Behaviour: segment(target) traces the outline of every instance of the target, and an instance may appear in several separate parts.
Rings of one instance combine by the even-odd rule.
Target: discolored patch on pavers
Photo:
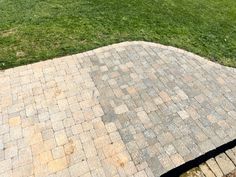
[[[204,153],[236,138],[236,70],[213,63],[200,57],[182,50],[157,44],[145,42],[124,42],[83,53],[28,65],[6,70],[0,73],[0,115],[1,120],[0,129],[0,176],[108,176],[158,176]]]

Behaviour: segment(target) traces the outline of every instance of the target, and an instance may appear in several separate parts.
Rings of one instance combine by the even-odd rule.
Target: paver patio
[[[158,176],[202,154],[236,138],[236,69],[225,67],[179,49],[146,42],[125,42],[82,53],[10,69],[0,72],[0,176],[43,176],[54,176],[69,177],[82,176],[115,177],[122,176],[145,177]]]

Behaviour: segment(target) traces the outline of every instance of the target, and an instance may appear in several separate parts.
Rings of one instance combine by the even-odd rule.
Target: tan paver
[[[215,175],[217,177],[222,177],[223,175],[223,174],[220,168],[215,160],[215,159],[212,158],[212,159],[207,160],[206,163],[211,170]]]
[[[215,175],[214,174],[206,164],[202,164],[199,166],[201,170],[206,177],[215,177]]]
[[[226,175],[233,171],[235,168],[234,164],[232,162],[227,156],[226,154],[221,154],[219,155],[215,157],[217,158],[215,158],[224,175]]]

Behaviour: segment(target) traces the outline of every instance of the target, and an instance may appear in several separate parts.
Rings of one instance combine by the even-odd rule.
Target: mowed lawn
[[[77,53],[102,46],[123,41],[132,40],[141,40],[150,41],[182,48],[228,66],[236,67],[236,0],[0,0],[0,69],[4,69],[60,56]]]

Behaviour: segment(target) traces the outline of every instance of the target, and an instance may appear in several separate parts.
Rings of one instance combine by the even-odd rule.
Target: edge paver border
[[[162,175],[160,176],[163,177],[171,177],[175,175],[179,176],[185,172],[195,167],[196,167],[210,159],[215,157],[220,154],[225,152],[226,151],[235,147],[236,145],[236,139],[235,139],[231,141],[212,150],[192,160],[188,161],[185,163],[175,168],[174,168]]]

